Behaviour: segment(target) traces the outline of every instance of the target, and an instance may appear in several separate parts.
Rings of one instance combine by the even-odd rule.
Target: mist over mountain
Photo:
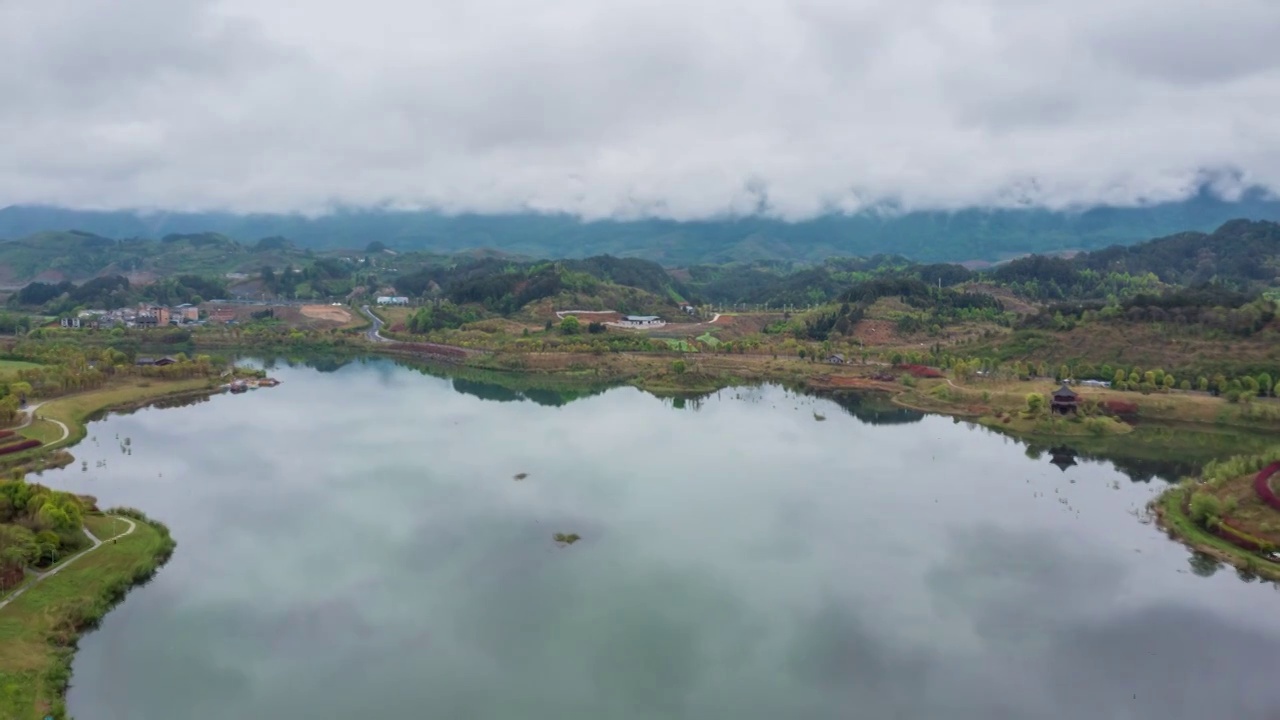
[[[1219,198],[1206,189],[1186,200],[1141,207],[1100,207],[1079,212],[1058,212],[1041,209],[966,210],[886,214],[828,215],[797,223],[759,217],[689,221],[660,220],[584,221],[569,215],[532,214],[450,215],[427,211],[343,211],[317,217],[278,214],[98,212],[27,206],[0,208],[0,238],[19,239],[46,230],[77,230],[115,238],[159,238],[172,233],[216,232],[246,243],[270,236],[285,236],[300,246],[318,249],[360,248],[379,240],[392,249],[449,252],[475,248],[488,248],[535,257],[585,257],[603,254],[650,259],[669,265],[755,260],[819,261],[832,256],[867,256],[881,253],[898,254],[922,261],[995,261],[1020,254],[1095,249],[1117,244],[1125,245],[1182,231],[1209,231],[1234,218],[1280,220],[1280,202],[1254,191],[1233,202]]]

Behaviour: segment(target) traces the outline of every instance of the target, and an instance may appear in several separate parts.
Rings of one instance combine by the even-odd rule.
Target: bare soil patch
[[[301,314],[308,318],[336,323],[340,325],[350,322],[352,318],[351,314],[346,308],[337,306],[327,305],[305,305],[301,307]]]
[[[896,344],[900,342],[894,323],[884,320],[864,319],[854,327],[853,334],[863,345],[874,346],[884,346]]]

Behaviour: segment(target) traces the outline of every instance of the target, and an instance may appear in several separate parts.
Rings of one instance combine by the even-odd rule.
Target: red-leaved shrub
[[[1273,508],[1280,510],[1280,500],[1270,486],[1270,480],[1273,475],[1280,471],[1280,462],[1276,462],[1266,467],[1256,476],[1254,484],[1255,491],[1264,502]]]
[[[13,430],[0,430],[0,439],[7,438],[15,435],[17,433]]]
[[[905,370],[914,376],[920,378],[941,378],[945,375],[937,369],[917,364],[902,364],[895,367]]]
[[[44,443],[35,439],[28,439],[23,441],[0,447],[0,455],[5,455],[41,446]]]
[[[1117,415],[1132,415],[1138,412],[1138,403],[1127,401],[1110,399],[1102,402],[1101,406],[1108,414]]]

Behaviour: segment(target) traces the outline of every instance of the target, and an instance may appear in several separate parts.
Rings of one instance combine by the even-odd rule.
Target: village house
[[[195,306],[189,303],[185,303],[175,307],[170,311],[171,321],[178,324],[198,322],[199,318],[199,309]]]
[[[838,353],[830,355],[827,361],[831,364],[845,364],[846,361],[843,355]]]
[[[236,318],[236,314],[234,310],[230,308],[216,308],[208,312],[208,320],[213,323],[222,324],[233,322]]]
[[[140,326],[162,326],[170,324],[170,312],[168,308],[161,306],[144,304],[139,307],[136,323]]]
[[[380,296],[376,298],[376,303],[379,305],[384,305],[405,306],[409,304],[409,298],[404,296]]]
[[[171,365],[177,363],[176,359],[170,356],[155,358],[147,356],[138,356],[135,361],[135,365],[140,366],[154,366],[161,367]]]
[[[62,328],[71,328],[78,329],[82,327],[82,320],[78,317],[61,317],[59,323]]]

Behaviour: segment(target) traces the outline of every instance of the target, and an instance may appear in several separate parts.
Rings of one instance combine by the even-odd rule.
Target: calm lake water
[[[862,421],[832,402],[770,387],[732,390],[680,407],[626,388],[558,405],[475,383],[455,383],[375,360],[328,372],[280,368],[281,387],[170,409],[152,409],[95,423],[76,456],[89,464],[45,475],[42,482],[140,508],[171,525],[179,551],[151,584],[135,590],[80,646],[69,706],[78,720],[540,719],[945,718],[949,719],[1280,718],[1280,592],[1199,560],[1137,516],[1164,481],[1135,482],[1106,461],[1084,460],[1063,470],[1009,439],[941,417],[855,408]],[[553,532],[579,533],[583,540],[564,549],[551,542]]]

